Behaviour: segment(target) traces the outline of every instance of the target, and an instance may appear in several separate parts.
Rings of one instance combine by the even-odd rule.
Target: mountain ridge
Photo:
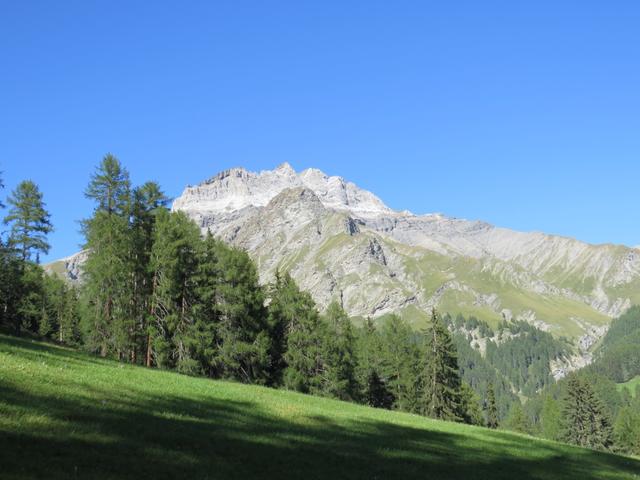
[[[262,283],[271,281],[278,270],[288,270],[302,287],[310,292],[322,309],[332,300],[340,300],[349,314],[355,317],[380,317],[390,313],[400,313],[418,327],[425,321],[431,308],[478,317],[494,325],[505,319],[524,320],[555,335],[572,338],[576,349],[575,365],[589,363],[589,350],[606,331],[609,321],[640,301],[640,250],[618,245],[592,245],[575,239],[536,232],[519,232],[480,221],[454,218],[437,213],[421,215],[391,209],[377,196],[338,176],[330,176],[313,167],[297,173],[287,162],[272,170],[252,172],[240,167],[224,170],[195,186],[188,186],[172,205],[173,211],[182,211],[195,221],[204,233],[208,231],[231,244],[246,249],[256,262]],[[77,263],[65,258],[65,263],[77,267]]]

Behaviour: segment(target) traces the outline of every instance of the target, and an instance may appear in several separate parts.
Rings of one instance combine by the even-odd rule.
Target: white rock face
[[[336,176],[329,177],[318,169],[309,169],[297,174],[287,162],[272,171],[265,171],[258,173],[249,172],[242,168],[234,168],[220,173],[196,187],[188,187],[180,197],[173,203],[173,209],[200,213],[204,212],[215,213],[236,211],[250,206],[257,207],[264,207],[278,194],[287,188],[305,187],[313,191],[325,207],[370,216],[396,213],[384,205],[382,201],[370,192],[360,189],[354,184]]]

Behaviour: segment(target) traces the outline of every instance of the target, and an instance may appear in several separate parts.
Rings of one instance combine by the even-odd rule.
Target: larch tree
[[[419,394],[421,387],[420,365],[421,357],[419,338],[405,320],[396,315],[391,315],[383,324],[380,330],[382,341],[380,352],[382,359],[381,371],[379,376],[383,379],[394,400],[393,408],[414,413],[420,413],[420,401]]]
[[[133,271],[131,258],[132,246],[130,227],[131,194],[129,174],[116,158],[108,154],[103,159],[93,175],[85,192],[86,197],[93,200],[96,204],[93,216],[82,223],[86,240],[85,247],[89,253],[83,268],[84,276],[83,292],[87,315],[83,316],[86,345],[90,350],[99,352],[102,357],[112,352],[117,354],[121,359],[128,355],[134,347],[134,340],[131,334],[134,324],[131,299],[132,291]]]
[[[434,308],[432,312],[431,320],[425,332],[426,358],[423,374],[423,399],[422,404],[423,414],[432,418],[455,421],[460,421],[463,417],[461,393],[461,379],[459,373],[456,350],[446,326]]]
[[[493,383],[489,382],[487,386],[486,407],[486,426],[489,428],[494,429],[498,428],[499,424],[499,420],[498,411],[496,403],[495,392],[494,388]]]
[[[194,310],[197,300],[197,274],[200,233],[198,227],[182,212],[171,213],[164,210],[158,212],[151,259],[154,280],[151,309],[153,313],[149,328],[152,357],[153,363],[162,368],[175,368],[184,373],[198,373],[199,367],[196,357],[197,339],[194,334],[195,317]]]
[[[36,263],[39,263],[39,255],[48,253],[50,246],[47,240],[47,236],[53,229],[50,219],[50,214],[46,209],[42,194],[36,184],[28,179],[20,183],[12,193],[7,201],[10,207],[8,213],[3,222],[11,227],[8,240],[8,246],[17,250],[23,262],[30,261],[35,254]]]
[[[239,249],[230,247],[219,241],[217,245],[218,278],[217,289],[217,337],[216,360],[222,367],[223,377],[242,381],[248,383],[268,383],[270,339],[264,304],[264,293],[260,285],[257,269],[247,253]]]
[[[322,388],[323,394],[343,400],[357,400],[359,395],[359,388],[356,376],[356,370],[357,362],[355,346],[355,338],[351,320],[341,306],[335,300],[328,307],[324,317],[326,324],[326,336],[324,340],[323,357],[324,368],[322,375]]]

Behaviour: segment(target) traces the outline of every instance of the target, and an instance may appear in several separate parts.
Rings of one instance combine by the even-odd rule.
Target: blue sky
[[[634,1],[440,2],[173,2],[15,1],[0,4],[0,167],[9,191],[20,179],[31,178],[40,185],[56,226],[49,260],[73,253],[82,240],[76,222],[90,214],[92,208],[82,194],[92,170],[106,152],[113,152],[128,166],[135,183],[156,179],[171,196],[223,169],[240,165],[255,170],[271,168],[286,160],[298,170],[311,166],[342,176],[376,193],[390,206],[419,213],[440,212],[462,218],[481,219],[510,228],[561,234],[596,243],[640,244],[640,187],[640,3]]]

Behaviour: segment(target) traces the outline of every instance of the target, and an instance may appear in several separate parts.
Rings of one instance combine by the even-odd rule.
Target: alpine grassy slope
[[[640,460],[577,448],[516,434],[457,424],[284,391],[191,377],[91,357],[66,348],[0,335],[0,475],[3,479],[134,478],[330,478],[565,479],[640,479]]]

